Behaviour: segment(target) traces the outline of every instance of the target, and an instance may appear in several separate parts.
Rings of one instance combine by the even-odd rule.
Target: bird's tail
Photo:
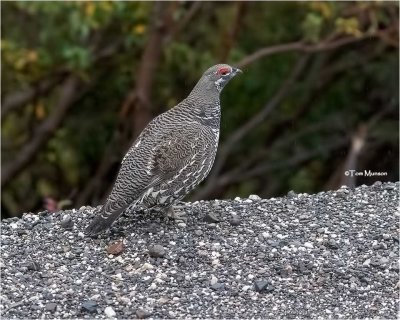
[[[85,234],[88,236],[95,236],[99,234],[109,228],[112,224],[123,212],[125,208],[126,207],[123,207],[109,214],[105,212],[105,206],[103,206],[97,216],[90,224],[85,230]]]

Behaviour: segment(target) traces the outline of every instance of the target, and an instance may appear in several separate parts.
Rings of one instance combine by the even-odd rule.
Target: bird
[[[230,80],[243,71],[227,64],[217,64],[207,69],[203,74],[188,96],[174,107],[152,119],[139,135],[123,158],[120,168],[112,189],[105,202],[98,211],[94,219],[85,230],[85,234],[89,236],[96,236],[109,228],[118,217],[126,211],[130,213],[151,210],[160,211],[175,218],[180,218],[179,214],[174,211],[174,205],[181,200],[206,178],[212,168],[216,155],[219,141],[221,112],[220,99],[220,92]]]

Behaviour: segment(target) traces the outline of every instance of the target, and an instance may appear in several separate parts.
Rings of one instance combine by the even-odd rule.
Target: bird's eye
[[[229,69],[231,68],[226,67],[222,67],[220,68],[219,68],[217,72],[220,75],[224,75],[222,76],[229,74],[231,70]]]

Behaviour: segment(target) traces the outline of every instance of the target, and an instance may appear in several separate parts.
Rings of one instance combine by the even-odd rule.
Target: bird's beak
[[[237,73],[243,73],[241,69],[237,68],[234,68],[233,66],[232,70],[235,76]]]

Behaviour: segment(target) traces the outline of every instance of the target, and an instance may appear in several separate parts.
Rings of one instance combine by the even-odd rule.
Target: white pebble
[[[304,247],[309,248],[313,248],[314,247],[312,243],[308,242],[305,242],[304,245]]]
[[[144,263],[141,268],[143,271],[152,269],[155,267],[149,263]]]
[[[108,306],[109,307],[106,307],[104,311],[107,317],[111,318],[116,316],[116,314],[112,307]]]
[[[210,284],[213,285],[217,283],[218,281],[218,279],[214,276],[216,275],[211,275],[211,279]]]

